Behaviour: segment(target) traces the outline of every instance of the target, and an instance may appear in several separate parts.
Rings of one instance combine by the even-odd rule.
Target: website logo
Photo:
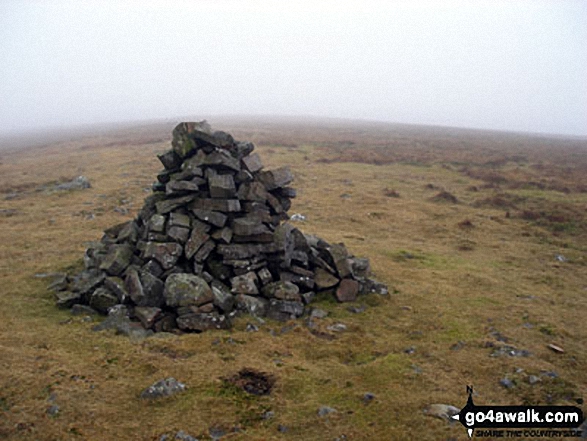
[[[575,406],[476,406],[473,401],[473,390],[472,386],[467,386],[468,399],[466,404],[457,415],[451,416],[465,427],[470,438],[475,434],[476,436],[496,438],[500,437],[569,438],[581,438],[581,430],[577,429],[584,419],[582,410]]]

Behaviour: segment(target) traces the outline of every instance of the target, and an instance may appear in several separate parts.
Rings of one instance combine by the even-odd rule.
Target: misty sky
[[[0,132],[17,131],[38,127],[190,116],[209,119],[213,125],[213,115],[308,115],[507,130],[587,135],[587,2],[583,0],[520,1],[319,1],[246,1],[242,0],[174,1],[0,1]]]

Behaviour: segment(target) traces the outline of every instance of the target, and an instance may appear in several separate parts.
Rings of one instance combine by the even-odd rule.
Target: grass
[[[136,216],[160,166],[154,154],[166,150],[172,126],[154,125],[85,134],[29,148],[0,150],[0,210],[13,210],[13,215],[0,217],[0,437],[13,440],[102,439],[157,440],[163,434],[182,430],[205,440],[211,427],[221,427],[233,440],[322,440],[345,436],[349,439],[467,439],[462,427],[425,416],[422,410],[431,403],[465,405],[465,385],[472,383],[479,394],[476,404],[575,404],[574,398],[587,396],[585,307],[587,194],[581,190],[585,156],[585,141],[431,128],[356,123],[303,123],[233,120],[214,124],[234,134],[237,139],[254,141],[267,168],[291,165],[299,195],[290,211],[308,216],[298,227],[332,242],[344,241],[353,254],[369,257],[376,276],[390,286],[391,296],[365,296],[356,303],[367,307],[358,315],[324,295],[314,305],[331,313],[311,331],[300,320],[291,326],[268,321],[258,332],[246,332],[247,317],[237,319],[234,329],[195,335],[157,337],[137,342],[113,334],[91,332],[92,323],[55,308],[45,280],[33,276],[79,266],[86,242],[99,239],[105,228]],[[272,374],[277,381],[271,395],[256,397],[229,386],[224,382],[245,367]],[[140,391],[161,378],[173,376],[188,385],[187,392],[157,403],[139,400]],[[43,185],[80,175],[90,178],[92,189],[60,193],[38,191]],[[491,357],[495,329],[515,346],[532,352],[530,358]],[[528,385],[527,375],[555,370],[559,377]],[[444,190],[457,198],[459,204],[439,203],[430,199]],[[507,392],[497,384],[506,375],[518,385]],[[54,418],[46,414],[52,396],[61,410]],[[319,406],[336,407],[337,413],[319,418]],[[555,354],[546,347],[550,342],[565,348],[565,354]],[[348,330],[334,333],[327,326],[341,322]],[[366,405],[362,396],[369,391],[376,398]],[[261,417],[270,409],[274,418]],[[388,197],[391,189],[402,197]]]

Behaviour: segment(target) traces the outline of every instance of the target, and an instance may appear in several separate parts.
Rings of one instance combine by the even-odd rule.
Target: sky
[[[0,133],[24,131],[34,128],[74,126],[84,124],[192,117],[212,120],[217,115],[244,115],[313,116],[514,131],[587,136],[587,1],[575,0],[343,1],[202,0],[198,1],[53,1],[1,0],[0,5]]]

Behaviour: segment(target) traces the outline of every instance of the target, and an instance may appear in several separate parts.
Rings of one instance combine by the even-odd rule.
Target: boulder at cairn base
[[[197,332],[230,328],[235,314],[241,313],[283,321],[305,316],[311,308],[310,303],[320,295],[332,295],[338,302],[353,302],[361,295],[370,293],[387,294],[386,286],[371,279],[368,259],[353,256],[342,243],[330,244],[319,238],[305,234],[289,222],[288,210],[297,191],[290,186],[295,174],[286,166],[271,170],[265,168],[252,143],[236,141],[229,133],[213,130],[207,122],[180,122],[173,131],[170,149],[157,155],[164,169],[156,175],[152,194],[147,197],[136,219],[108,228],[100,242],[93,242],[84,255],[85,269],[79,274],[63,278],[63,283],[53,286],[59,307],[89,306],[103,314],[118,310],[129,311],[123,318],[133,325],[157,332]]]

